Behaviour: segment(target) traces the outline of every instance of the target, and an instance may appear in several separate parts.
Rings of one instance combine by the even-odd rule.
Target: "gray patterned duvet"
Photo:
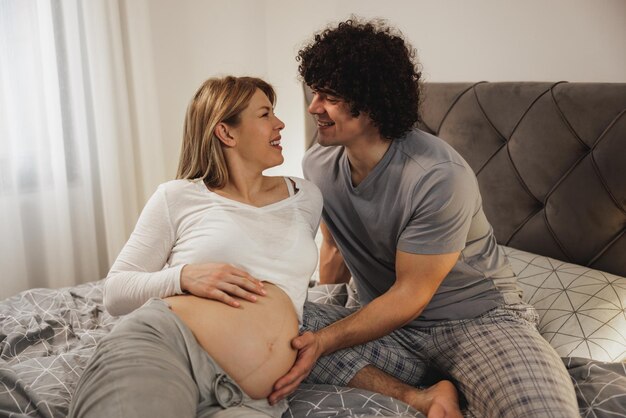
[[[36,289],[21,293],[0,303],[0,417],[64,417],[75,385],[99,339],[111,329],[116,320],[105,312],[102,306],[102,280],[78,286],[56,290]],[[422,416],[414,410],[401,402],[381,395],[365,391],[324,385],[304,385],[290,397],[290,407],[284,417]],[[582,417],[626,417],[626,364],[596,362],[578,358],[564,358],[565,363],[575,383]]]

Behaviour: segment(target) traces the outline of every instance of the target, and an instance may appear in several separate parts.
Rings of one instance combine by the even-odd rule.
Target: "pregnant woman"
[[[272,391],[272,385],[291,368],[297,355],[289,343],[297,334],[310,277],[317,263],[317,249],[314,240],[322,209],[322,197],[316,186],[303,179],[265,176],[261,172],[283,162],[280,132],[285,126],[273,113],[275,94],[271,86],[259,79],[247,77],[227,77],[207,80],[196,93],[187,110],[177,179],[160,185],[145,207],[132,234],[111,269],[105,285],[105,306],[112,315],[128,314],[102,339],[79,381],[70,409],[71,417],[240,417],[280,417],[287,407],[285,400],[271,406],[266,398]]]

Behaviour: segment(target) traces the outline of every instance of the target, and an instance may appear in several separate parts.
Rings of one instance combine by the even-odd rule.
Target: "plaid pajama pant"
[[[515,304],[494,309],[476,318],[446,321],[427,327],[405,327],[375,341],[341,350],[319,359],[306,382],[331,384],[345,386],[362,367],[372,365],[412,386],[422,386],[432,384],[429,377],[434,369],[453,381],[467,400],[468,411],[476,417],[580,417],[572,383],[561,359],[536,328],[538,318],[534,308],[526,304]],[[357,309],[306,302],[304,310],[303,331],[320,329],[352,313]]]

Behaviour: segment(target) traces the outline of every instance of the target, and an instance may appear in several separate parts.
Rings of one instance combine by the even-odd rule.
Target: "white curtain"
[[[134,139],[130,114],[132,97],[129,93],[120,6],[117,0],[0,0],[0,299],[27,288],[67,286],[102,278],[130,233],[142,204],[141,167],[135,164],[138,145]]]

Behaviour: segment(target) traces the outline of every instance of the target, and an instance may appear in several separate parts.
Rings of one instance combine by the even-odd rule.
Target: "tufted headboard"
[[[493,227],[499,244],[621,275],[626,277],[626,84],[609,83],[481,82],[477,83],[429,83],[425,85],[421,110],[423,121],[420,128],[444,139],[460,152],[477,174],[483,199],[484,210]],[[314,136],[315,126],[307,120],[307,140]],[[310,91],[305,86],[305,105],[310,99]]]
[[[424,85],[424,97],[421,107],[423,121],[421,128],[442,138],[460,152],[477,174],[486,215],[492,224],[499,244],[626,276],[626,84],[590,83],[482,82],[478,83],[432,83]]]

